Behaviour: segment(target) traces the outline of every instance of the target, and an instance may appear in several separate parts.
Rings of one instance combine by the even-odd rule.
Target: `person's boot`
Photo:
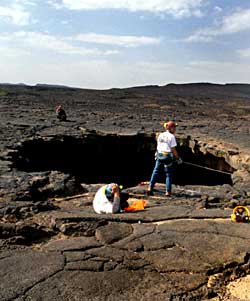
[[[150,187],[148,187],[147,194],[148,196],[152,196],[153,194],[153,189]]]
[[[172,196],[171,192],[166,192],[165,196],[167,197],[171,197]]]

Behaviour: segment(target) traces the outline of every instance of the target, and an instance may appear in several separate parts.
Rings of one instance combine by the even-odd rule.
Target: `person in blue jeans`
[[[177,145],[175,135],[176,129],[176,125],[174,121],[170,121],[164,124],[166,131],[160,134],[157,139],[157,153],[155,166],[150,180],[148,190],[148,194],[152,195],[154,187],[161,173],[164,172],[166,177],[166,196],[169,197],[171,196],[172,188],[173,164],[174,160],[177,160],[177,163],[181,165],[182,161],[177,152],[176,147]]]

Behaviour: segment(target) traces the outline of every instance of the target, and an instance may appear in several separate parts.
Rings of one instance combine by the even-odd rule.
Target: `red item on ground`
[[[133,202],[129,207],[125,208],[124,209],[125,212],[130,212],[140,210],[144,210],[146,206],[146,201],[144,200],[137,200]]]

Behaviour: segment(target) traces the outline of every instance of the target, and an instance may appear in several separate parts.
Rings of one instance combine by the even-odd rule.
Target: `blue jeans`
[[[150,189],[153,189],[155,184],[157,181],[161,172],[165,172],[166,180],[166,192],[172,193],[171,192],[172,185],[173,169],[173,164],[167,166],[162,162],[157,159],[155,165],[150,181],[149,186]]]

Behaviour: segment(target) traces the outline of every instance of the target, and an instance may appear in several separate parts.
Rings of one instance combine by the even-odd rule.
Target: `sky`
[[[97,89],[119,88],[146,85],[165,85],[171,83],[209,82],[214,83],[250,83],[250,0],[244,0],[92,0],[0,0],[0,83],[22,83],[33,85],[40,83],[65,85],[75,87]]]

